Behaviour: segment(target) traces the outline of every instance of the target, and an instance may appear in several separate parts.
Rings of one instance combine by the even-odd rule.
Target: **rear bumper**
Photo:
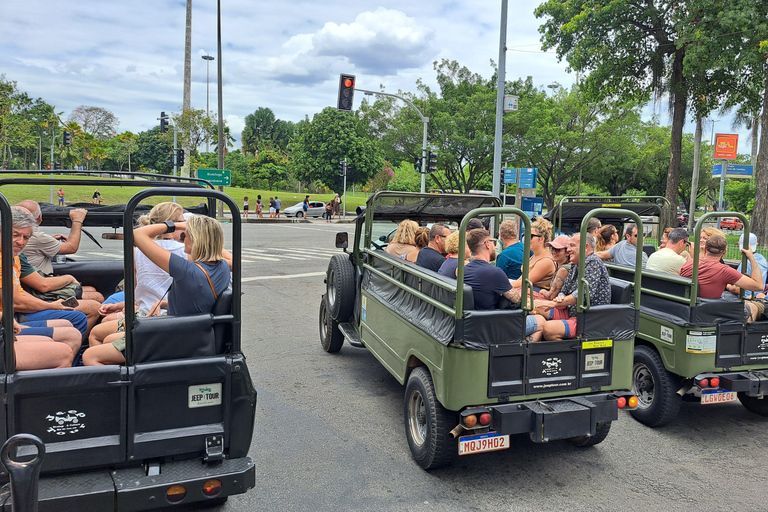
[[[596,424],[618,420],[617,397],[611,394],[595,394],[592,395],[513,403],[492,406],[492,418],[491,429],[502,434],[515,434],[530,433],[533,442],[544,442],[586,435],[596,435]]]
[[[39,484],[39,512],[54,511],[58,512],[91,510],[106,511],[143,511],[174,505],[166,500],[166,491],[171,485],[180,484],[186,486],[187,494],[179,505],[221,498],[246,492],[255,485],[255,466],[250,458],[244,457],[210,465],[203,464],[200,459],[172,462],[161,465],[160,474],[148,477],[142,467],[83,472],[41,477]],[[213,477],[222,481],[222,491],[215,496],[209,497],[202,494],[202,484]],[[0,498],[3,504],[2,510],[10,512],[12,508],[9,487],[7,483],[0,491]]]
[[[720,380],[720,387],[727,390],[737,392],[744,392],[747,396],[756,397],[768,395],[768,371],[756,371],[752,371],[717,373],[709,373],[698,376],[695,378],[717,376]]]

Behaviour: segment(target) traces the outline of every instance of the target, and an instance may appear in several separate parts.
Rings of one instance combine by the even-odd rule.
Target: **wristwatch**
[[[166,229],[165,233],[173,233],[175,230],[175,223],[172,221],[165,221],[164,224],[166,225]]]

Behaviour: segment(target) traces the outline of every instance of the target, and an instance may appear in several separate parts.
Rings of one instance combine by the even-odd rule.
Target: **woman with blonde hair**
[[[601,227],[596,238],[596,252],[607,250],[618,243],[619,239],[619,235],[616,227],[610,224],[607,224]]]
[[[722,230],[712,227],[707,227],[702,229],[700,237],[700,251],[705,254],[706,250],[706,243],[707,239],[713,235],[719,235],[725,238],[725,234]]]
[[[456,231],[448,236],[445,241],[445,251],[448,253],[446,259],[441,266],[438,272],[442,275],[456,279],[459,260],[459,231]],[[464,264],[466,265],[470,260],[470,248],[465,244],[465,257]]]
[[[417,249],[409,253],[404,256],[400,256],[405,260],[415,264],[419,253],[423,248],[429,246],[429,228],[425,227],[421,227],[416,230],[414,238],[416,248]]]
[[[530,248],[533,253],[529,261],[529,273],[528,278],[532,283],[534,291],[548,290],[557,268],[553,258],[547,247],[551,239],[552,224],[547,220],[542,217],[539,217],[531,223]],[[511,283],[513,287],[522,288],[522,276]]]
[[[183,316],[211,312],[219,295],[227,289],[231,280],[229,266],[223,256],[224,235],[220,223],[211,217],[195,215],[185,221],[176,222],[170,221],[142,226],[134,230],[134,245],[155,265],[170,275],[172,283],[166,291],[167,299],[160,299],[154,308],[167,309],[169,316]],[[117,332],[106,336],[103,344],[89,347],[83,355],[83,360],[86,365],[121,364],[125,361],[125,342],[124,333]],[[155,237],[173,233],[184,246],[184,252],[189,257],[183,257],[162,247],[155,242]]]
[[[409,219],[405,219],[399,224],[391,242],[387,246],[385,250],[388,254],[399,258],[416,250],[415,239],[416,232],[419,227],[418,223]]]

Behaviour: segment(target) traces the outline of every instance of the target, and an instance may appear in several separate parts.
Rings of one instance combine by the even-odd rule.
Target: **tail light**
[[[622,396],[623,397],[618,397],[617,402],[618,407],[619,409],[623,409],[626,406],[627,402],[626,398]]]
[[[218,479],[208,479],[203,485],[202,490],[204,495],[211,497],[218,495],[222,489],[222,482]]]
[[[184,485],[176,484],[169,487],[166,492],[166,499],[171,503],[178,503],[186,497],[187,491]]]
[[[474,428],[477,424],[477,416],[473,414],[471,414],[464,417],[464,425],[468,428]]]
[[[484,426],[488,426],[490,424],[491,420],[491,414],[486,412],[481,414],[479,420],[480,425]]]
[[[698,380],[698,385],[703,388],[709,387],[709,379],[707,378],[703,378]]]
[[[709,382],[711,387],[715,388],[719,387],[720,383],[720,381],[718,377],[711,377]]]
[[[635,396],[631,396],[628,400],[629,407],[633,408],[638,406],[638,398]]]

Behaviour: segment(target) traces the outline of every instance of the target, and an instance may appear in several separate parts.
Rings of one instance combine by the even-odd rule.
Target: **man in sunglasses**
[[[601,260],[612,260],[612,263],[623,266],[634,267],[635,265],[636,252],[638,247],[638,232],[637,225],[633,223],[629,223],[626,228],[625,235],[625,240],[618,243],[607,250],[595,253]],[[649,257],[644,253],[642,255],[642,267],[645,268]],[[639,246],[642,247],[642,240]]]
[[[647,269],[670,274],[679,275],[680,271],[685,263],[687,259],[680,254],[689,246],[689,236],[684,228],[676,228],[667,235],[667,241],[664,247],[663,247],[649,257],[647,263]]]
[[[490,264],[496,259],[496,240],[490,237],[490,233],[484,229],[474,229],[467,232],[466,241],[475,259],[464,267],[464,282],[472,288],[475,308],[479,310],[492,310],[497,308],[497,304],[500,296],[507,298],[512,303],[520,303],[520,292],[513,287],[504,271]],[[530,337],[530,341],[539,341],[541,337],[541,331],[544,324],[544,318],[539,315],[529,315],[526,319],[526,328],[525,335]]]

